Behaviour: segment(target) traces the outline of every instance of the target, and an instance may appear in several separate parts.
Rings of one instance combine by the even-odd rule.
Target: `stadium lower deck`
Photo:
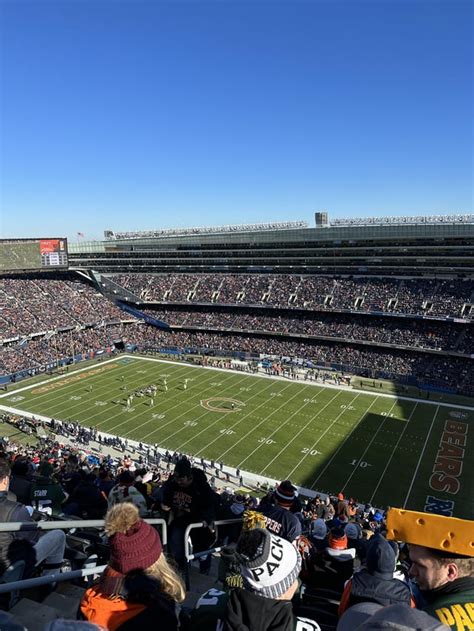
[[[62,420],[72,420],[108,433],[213,460],[276,480],[288,478],[302,487],[316,491],[335,493],[342,492],[361,501],[381,506],[392,505],[453,515],[464,518],[474,519],[474,495],[472,433],[474,408],[394,396],[383,393],[367,393],[357,389],[358,380],[353,380],[354,388],[330,386],[305,380],[302,372],[297,379],[286,379],[189,365],[133,356],[122,356],[34,383],[21,386],[0,396],[0,409],[29,413]],[[156,395],[145,391],[152,384],[156,384]],[[129,406],[126,399],[136,393]]]

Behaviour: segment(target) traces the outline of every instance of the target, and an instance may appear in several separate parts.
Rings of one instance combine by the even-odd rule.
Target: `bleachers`
[[[358,504],[341,496],[325,499],[317,495],[312,498],[299,498],[293,510],[300,518],[306,538],[298,547],[306,557],[303,567],[303,587],[294,599],[293,608],[296,616],[308,618],[316,622],[323,631],[334,631],[339,618],[338,612],[342,591],[327,586],[324,576],[327,560],[323,557],[330,552],[328,559],[337,557],[345,551],[354,553],[343,558],[354,558],[353,572],[366,562],[367,541],[350,539],[344,532],[348,520],[370,535],[387,531],[389,536],[397,527],[409,541],[412,530],[404,510],[386,525],[381,513],[370,506]],[[41,530],[64,529],[69,533],[66,558],[72,571],[43,578],[20,579],[24,568],[20,563],[0,579],[0,606],[13,616],[13,620],[29,631],[43,631],[48,623],[58,618],[72,620],[76,619],[80,602],[85,590],[104,569],[109,557],[107,540],[102,537],[100,530],[104,520],[72,519],[60,515],[38,523],[16,524],[0,524],[0,532],[11,529],[16,531],[35,528]],[[70,484],[72,470],[77,473],[78,479],[93,472],[100,485],[99,470],[108,467],[116,484],[121,471],[126,467],[139,469],[140,477],[144,477],[146,471],[151,471],[150,484],[139,486],[141,492],[145,493],[148,505],[156,517],[159,513],[160,489],[169,477],[168,461],[173,466],[182,455],[169,453],[159,465],[139,463],[139,452],[133,455],[117,451],[115,442],[110,443],[105,453],[98,455],[99,467],[88,460],[86,451],[71,445],[75,442],[72,436],[69,446],[61,444],[62,436],[56,435],[40,440],[35,448],[13,443],[2,446],[0,457],[15,460],[22,458],[28,463],[29,475],[34,477],[38,462],[47,457],[54,469],[54,476],[61,484]],[[213,557],[209,573],[203,576],[191,560],[207,554],[208,550],[197,552],[186,544],[187,572],[186,598],[180,606],[182,629],[193,629],[193,611],[202,592],[222,593],[224,576],[219,568],[219,553],[226,540],[219,536],[219,528],[230,522],[220,520],[216,512],[216,540],[211,549]],[[256,494],[242,498],[238,477],[233,475],[231,482],[223,482],[226,486],[220,489],[219,503],[221,514],[235,502],[246,501],[248,510],[255,511]],[[467,545],[464,541],[468,528],[454,520],[449,522],[449,530],[457,533],[456,546]],[[313,538],[311,525],[315,519],[323,519],[327,525],[329,538]],[[153,520],[145,519],[159,528],[163,545],[168,545],[167,523],[159,516]],[[428,544],[436,540],[437,526],[432,521],[436,516],[430,515]],[[246,529],[253,518],[249,512],[249,517],[245,517]],[[46,583],[50,586],[45,597],[44,587]],[[338,538],[342,527],[344,541]],[[233,518],[232,523],[240,523],[240,518]],[[417,523],[424,523],[416,513]],[[404,571],[402,563],[397,571]],[[262,499],[268,501],[271,494]]]
[[[166,303],[212,303],[218,305],[244,305],[299,308],[310,310],[347,310],[364,313],[377,312],[396,314],[421,315],[435,317],[474,317],[466,305],[473,305],[474,284],[473,280],[447,279],[380,278],[374,277],[346,278],[319,276],[260,274],[143,274],[111,275],[114,282],[139,296],[143,302]]]

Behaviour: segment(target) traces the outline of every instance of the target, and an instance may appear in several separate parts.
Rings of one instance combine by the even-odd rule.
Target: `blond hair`
[[[164,553],[149,567],[145,570],[145,574],[153,578],[155,578],[160,582],[163,592],[172,598],[174,601],[179,603],[184,601],[186,594],[185,586],[181,577],[175,569],[167,559]]]
[[[159,583],[162,591],[170,597],[176,602],[182,602],[185,598],[186,593],[184,584],[182,579],[175,569],[166,558],[165,554],[162,552],[158,559],[144,571],[145,574]],[[140,520],[138,508],[135,505],[128,502],[124,502],[116,505],[109,509],[105,518],[105,531],[108,537],[110,537],[118,533],[125,533]],[[119,594],[124,580],[116,577],[112,589],[112,593]],[[111,574],[110,569],[106,574]]]

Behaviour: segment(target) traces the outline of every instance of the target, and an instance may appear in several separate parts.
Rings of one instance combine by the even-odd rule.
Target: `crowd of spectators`
[[[39,370],[60,360],[77,356],[85,356],[100,349],[113,349],[114,340],[122,339],[121,335],[117,338],[117,329],[113,327],[97,327],[59,332],[51,336],[46,335],[0,347],[0,375],[13,373],[27,370],[34,374]]]
[[[455,350],[469,355],[474,347],[474,341],[470,327],[459,324],[449,323],[432,320],[422,320],[396,319],[384,317],[358,317],[341,314],[318,313],[293,315],[286,313],[255,310],[251,312],[239,311],[207,311],[162,309],[143,309],[144,313],[166,323],[172,327],[201,328],[211,330],[268,332],[319,337],[333,337],[358,342],[366,341],[376,343],[389,344],[398,347],[402,346],[438,350]]]
[[[192,350],[206,354],[218,354],[223,351],[242,352],[273,355],[278,357],[299,358],[310,361],[318,365],[340,365],[342,370],[369,377],[383,376],[389,379],[410,377],[422,384],[441,387],[461,394],[470,395],[474,394],[474,362],[469,358],[465,358],[400,351],[341,344],[324,344],[306,339],[291,340],[277,337],[242,334],[230,334],[203,332],[167,331],[151,328],[141,330],[140,347],[145,350],[149,348],[176,348],[186,351]]]
[[[86,283],[78,280],[14,276],[16,277],[0,277],[0,340],[4,340],[62,328],[88,325],[103,322],[119,321],[124,319],[124,312]]]
[[[241,327],[242,333],[224,331],[168,331],[145,325],[125,325],[118,329],[114,327],[99,327],[59,333],[51,337],[45,336],[13,345],[0,347],[0,375],[23,371],[35,374],[46,366],[75,355],[85,356],[100,349],[114,350],[114,341],[130,342],[145,351],[151,348],[190,350],[206,354],[237,352],[263,354],[307,360],[319,365],[340,365],[342,370],[363,376],[393,378],[414,378],[420,383],[442,388],[467,395],[474,392],[474,374],[472,358],[398,350],[379,346],[325,343],[320,339],[308,337],[308,328],[302,327],[291,331],[300,337],[281,336],[280,331],[275,335],[249,334],[253,327],[250,316]],[[410,346],[420,346],[420,342],[414,340],[414,333],[406,327],[399,335]],[[390,343],[389,333],[383,329],[376,341]],[[465,335],[458,350],[468,349],[472,336]],[[347,323],[343,326],[354,333],[355,327]],[[426,333],[424,339],[431,340]],[[209,315],[203,315],[206,321]]]
[[[379,278],[375,277],[337,278],[322,276],[259,274],[141,274],[111,275],[112,280],[146,302],[239,304],[244,305],[261,305],[285,308],[299,308],[323,310],[344,310],[419,315],[438,317],[472,317],[474,313],[463,311],[464,305],[474,303],[474,284],[472,280],[449,279]]]
[[[460,615],[467,621],[474,592],[474,558],[460,554],[451,554],[387,539],[386,513],[378,508],[343,495],[302,497],[289,479],[270,487],[264,496],[236,487],[210,485],[204,470],[192,458],[167,452],[161,463],[150,463],[144,455],[153,451],[153,446],[140,445],[140,451],[112,457],[62,443],[54,425],[50,435],[32,446],[0,441],[0,510],[6,521],[32,521],[42,513],[58,516],[105,519],[105,535],[78,530],[75,536],[91,537],[89,551],[100,544],[100,559],[107,563],[105,571],[78,601],[77,617],[103,628],[122,631],[155,630],[158,619],[164,631],[177,631],[179,625],[175,607],[186,598],[184,543],[184,533],[189,523],[202,522],[202,527],[191,531],[194,553],[217,545],[221,548],[217,580],[192,609],[181,610],[180,627],[208,631],[218,628],[291,631],[296,628],[354,630],[365,619],[373,618],[372,628],[394,628],[458,629]],[[60,529],[41,535],[31,529],[4,534],[1,561],[3,570],[13,558],[25,560],[24,577],[55,572],[66,562],[68,541]],[[148,516],[162,516],[168,523],[168,548],[166,553],[158,531],[142,520]],[[200,557],[200,572],[209,573],[212,558],[209,554]],[[220,519],[241,519],[218,530],[213,523]],[[31,545],[36,554],[27,554]]]
[[[151,346],[193,347],[208,351],[237,351],[295,357],[325,364],[340,364],[356,374],[371,376],[380,373],[389,378],[412,377],[423,383],[464,393],[473,392],[472,360],[452,356],[402,352],[380,345],[472,355],[473,337],[468,324],[433,320],[354,315],[316,311],[291,313],[288,306],[313,308],[349,308],[357,295],[361,310],[381,309],[382,303],[393,312],[411,312],[411,305],[436,304],[456,309],[470,299],[473,288],[471,281],[395,279],[339,279],[312,276],[245,274],[168,274],[162,275],[131,274],[113,277],[113,281],[141,294],[146,300],[219,302],[266,305],[258,309],[218,310],[193,310],[167,307],[145,312],[176,327],[203,329],[195,332],[173,331],[164,332],[148,326],[124,326],[119,322],[130,317],[90,286],[70,278],[0,277],[0,338],[17,338],[0,346],[0,376],[28,370],[32,375],[47,366],[76,355],[86,355],[102,349],[112,349],[116,340],[137,344],[144,348]],[[338,339],[337,345],[325,342],[323,338]],[[284,302],[286,311],[275,309]]]

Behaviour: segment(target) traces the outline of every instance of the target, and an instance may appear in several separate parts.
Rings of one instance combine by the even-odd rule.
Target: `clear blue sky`
[[[65,235],[74,239],[78,230],[90,238],[101,238],[104,227],[117,230],[304,219],[312,222],[314,210],[328,209],[332,216],[472,212],[472,2],[456,0],[232,1],[86,1],[3,0],[0,4],[1,100],[0,236],[9,237]]]

